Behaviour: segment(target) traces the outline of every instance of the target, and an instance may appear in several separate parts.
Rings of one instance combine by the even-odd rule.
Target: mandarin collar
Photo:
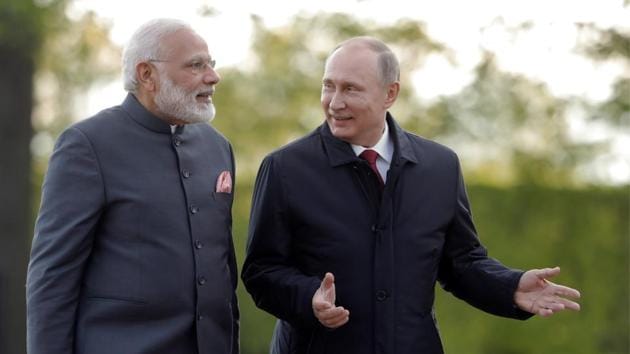
[[[171,128],[170,124],[156,116],[145,108],[132,93],[128,93],[128,94],[121,106],[129,114],[132,119],[142,126],[155,132],[171,135]]]

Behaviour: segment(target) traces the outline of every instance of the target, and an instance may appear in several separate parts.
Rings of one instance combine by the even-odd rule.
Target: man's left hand
[[[560,267],[553,268],[537,269],[530,270],[524,273],[521,278],[514,296],[515,303],[522,310],[545,317],[550,316],[557,312],[568,309],[579,311],[581,306],[577,303],[568,299],[569,298],[576,299],[580,298],[580,292],[574,289],[564,286],[552,283],[548,279],[560,274]]]

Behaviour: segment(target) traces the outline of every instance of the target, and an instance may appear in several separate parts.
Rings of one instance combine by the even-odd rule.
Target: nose
[[[207,68],[209,69],[205,71],[203,78],[204,83],[208,84],[209,85],[215,85],[221,80],[221,76],[219,74],[214,68],[210,67]]]
[[[339,110],[344,108],[345,107],[345,103],[343,99],[342,98],[342,94],[337,92],[335,92],[334,94],[333,92],[331,99],[330,98],[329,108],[333,110]]]

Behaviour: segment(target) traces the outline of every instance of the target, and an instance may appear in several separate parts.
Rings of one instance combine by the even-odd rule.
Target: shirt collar
[[[387,163],[391,163],[394,149],[394,145],[392,140],[389,134],[389,127],[386,121],[384,125],[384,130],[382,135],[378,142],[373,146],[367,148],[359,145],[351,144],[352,149],[358,157],[364,150],[369,149],[376,151],[382,159],[383,158]]]
[[[405,132],[396,122],[392,115],[388,112],[386,117],[386,121],[391,134],[387,134],[392,141],[393,151],[391,159],[394,165],[404,164],[405,162],[418,163],[422,157],[422,149],[416,148],[418,144],[412,145],[409,133]],[[330,166],[334,167],[356,162],[358,158],[349,143],[343,141],[333,136],[326,121],[319,126],[314,133],[320,135]]]

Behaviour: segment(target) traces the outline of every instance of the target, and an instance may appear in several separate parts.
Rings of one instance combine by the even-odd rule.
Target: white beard
[[[215,115],[215,108],[212,102],[206,104],[197,102],[196,99],[198,92],[187,92],[182,88],[178,86],[171,80],[166,75],[162,75],[161,85],[159,90],[155,97],[155,102],[159,111],[165,115],[188,123],[194,123],[209,122],[213,120]]]

